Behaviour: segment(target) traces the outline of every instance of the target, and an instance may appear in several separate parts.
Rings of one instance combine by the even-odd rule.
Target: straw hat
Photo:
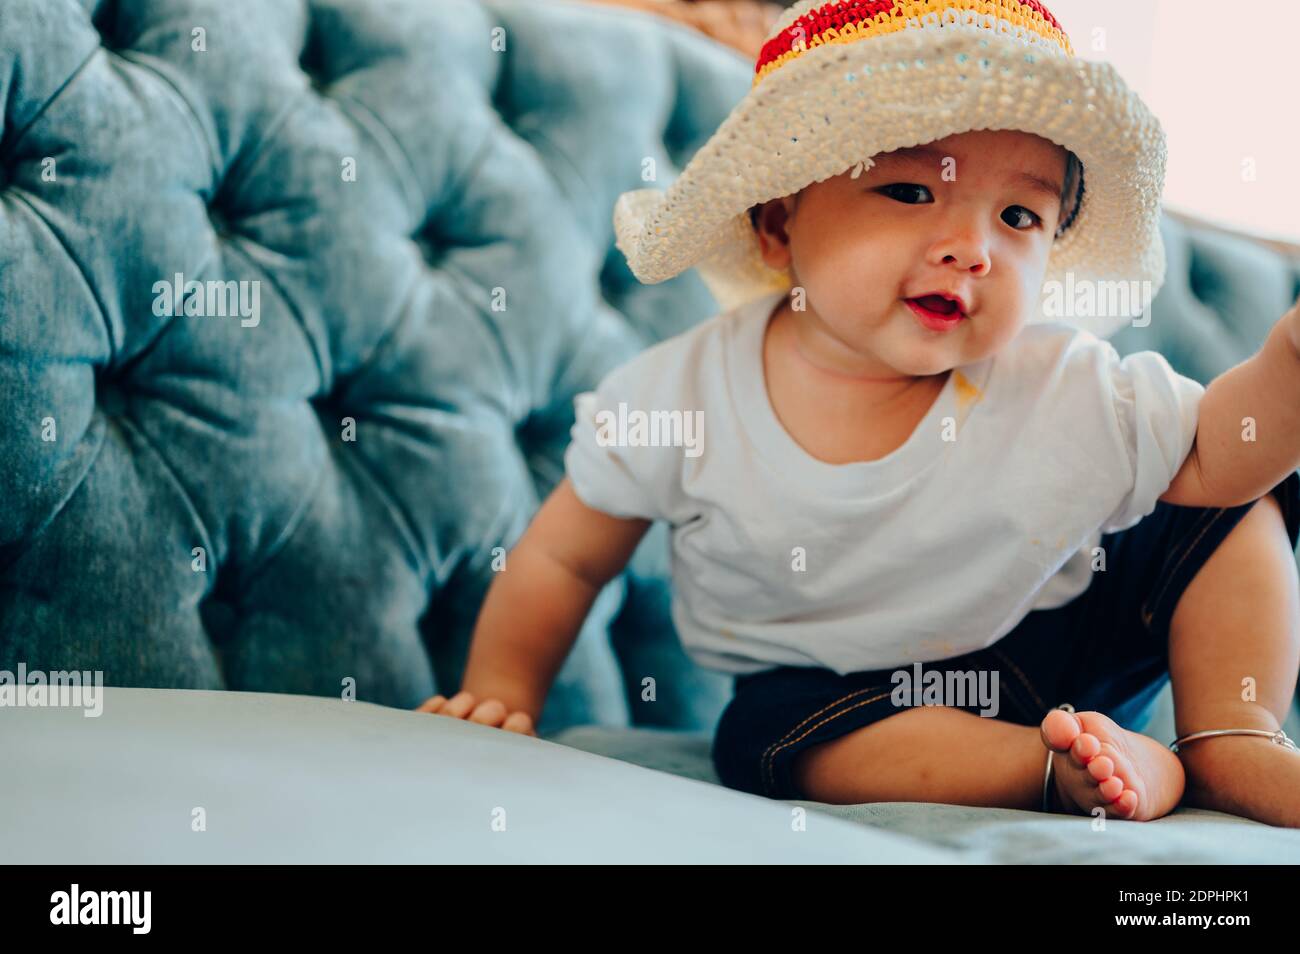
[[[1059,23],[1039,0],[862,0],[832,3],[803,0],[785,11],[761,49],[750,90],[667,190],[637,189],[620,195],[613,211],[617,245],[641,283],[656,284],[695,266],[721,306],[729,309],[792,284],[789,269],[775,270],[764,264],[748,210],[753,205],[787,195],[871,161],[878,154],[978,129],[1015,129],[1035,134],[1073,151],[1083,165],[1083,194],[1068,228],[1056,237],[1048,259],[1044,292],[1092,287],[1098,300],[1110,297],[1109,314],[1061,317],[1059,312],[1031,315],[1029,321],[1064,321],[1107,337],[1142,312],[1164,281],[1165,255],[1158,224],[1166,155],[1165,135],[1157,119],[1110,65],[1078,58]]]

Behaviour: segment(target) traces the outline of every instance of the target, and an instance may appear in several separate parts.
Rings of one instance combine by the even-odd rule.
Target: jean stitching
[[[788,738],[800,729],[803,725],[848,700],[858,695],[873,692],[883,687],[877,686],[864,689],[855,690],[825,706],[805,718],[791,729],[783,736],[775,741],[773,745],[778,744]],[[769,750],[773,747],[769,746]]]
[[[761,757],[760,764],[765,790],[769,795],[775,785],[773,766],[775,756],[783,749],[798,742],[821,726],[859,707],[890,695],[892,690],[856,704],[821,721],[796,738],[790,739],[799,729],[818,716],[856,696],[883,688],[882,685],[865,689],[856,690],[825,706],[817,712],[807,717],[768,747]]]
[[[1041,711],[1046,710],[1047,706],[1022,670],[1008,657],[1000,650],[993,646],[988,649],[1005,663],[1022,682]]]
[[[1213,515],[1191,542],[1183,550],[1177,562],[1169,572],[1163,584],[1154,596],[1150,596],[1144,601],[1142,609],[1142,621],[1145,628],[1150,632],[1150,622],[1154,616],[1154,607],[1158,605],[1165,592],[1176,577],[1178,570],[1194,550],[1196,546],[1206,533],[1226,513],[1226,508],[1220,508],[1213,512]],[[1192,531],[1189,530],[1184,539],[1190,536]]]

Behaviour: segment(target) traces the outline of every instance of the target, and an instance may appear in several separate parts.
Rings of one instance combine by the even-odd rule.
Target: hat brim
[[[616,240],[636,278],[647,285],[664,281],[696,266],[723,307],[734,306],[789,284],[789,274],[763,264],[747,211],[752,205],[794,193],[814,182],[824,181],[877,154],[974,130],[1014,129],[1035,134],[1073,151],[1084,165],[1085,193],[1070,228],[1053,242],[1044,281],[1063,283],[1138,283],[1146,297],[1124,313],[1069,319],[1105,337],[1142,312],[1164,280],[1165,255],[1158,224],[1166,155],[1165,135],[1157,119],[1111,65],[1054,52],[964,22],[926,29],[908,29],[868,40],[817,47],[773,72],[749,92],[666,190],[640,189],[621,195],[614,210]]]

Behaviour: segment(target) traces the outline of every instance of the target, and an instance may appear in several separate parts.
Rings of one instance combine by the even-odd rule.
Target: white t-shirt
[[[616,516],[667,520],[672,527],[672,616],[685,650],[700,665],[739,674],[782,665],[821,666],[841,674],[948,658],[988,646],[1009,632],[1032,609],[1063,605],[1090,585],[1093,553],[1103,533],[1130,527],[1153,510],[1192,448],[1203,385],[1174,372],[1161,354],[1149,350],[1121,357],[1108,341],[1061,324],[1029,325],[997,355],[954,369],[934,405],[903,445],[879,460],[833,465],[810,456],[785,430],[773,411],[763,379],[762,344],[766,324],[784,293],[772,292],[652,346],[575,398],[576,419],[564,464],[576,494],[588,506]]]

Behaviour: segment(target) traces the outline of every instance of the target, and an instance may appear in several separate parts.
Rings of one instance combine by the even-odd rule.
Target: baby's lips
[[[907,300],[916,302],[928,310],[946,315],[958,312],[960,307],[958,302],[939,295],[927,295]]]

